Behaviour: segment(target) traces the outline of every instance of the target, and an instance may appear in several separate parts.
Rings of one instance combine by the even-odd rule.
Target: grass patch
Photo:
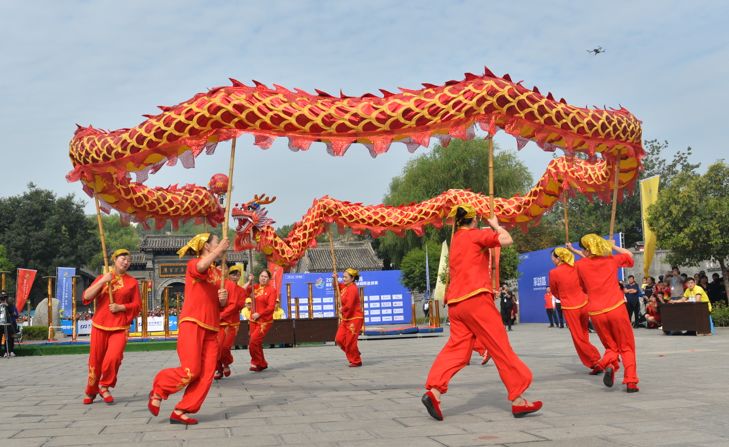
[[[60,343],[43,343],[41,344],[15,344],[15,351],[16,355],[21,356],[46,355],[83,354],[89,354],[89,343],[76,343],[72,344]],[[144,342],[128,342],[125,348],[125,352],[167,351],[176,349],[177,341],[146,341]]]

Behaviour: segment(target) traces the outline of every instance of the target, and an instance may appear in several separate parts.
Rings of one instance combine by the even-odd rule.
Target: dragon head
[[[242,204],[236,204],[232,211],[232,217],[237,220],[236,233],[234,244],[235,250],[240,251],[256,248],[258,240],[257,235],[266,227],[270,227],[276,222],[267,216],[268,211],[262,206],[272,203],[276,200],[276,196],[270,197],[264,194],[254,195],[254,199]]]

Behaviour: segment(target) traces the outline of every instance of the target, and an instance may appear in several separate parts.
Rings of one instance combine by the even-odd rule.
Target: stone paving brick
[[[446,338],[372,340],[361,344],[365,366],[357,369],[348,368],[339,349],[330,344],[289,349],[265,349],[271,368],[259,374],[247,372],[248,351],[235,351],[234,376],[215,382],[197,418],[202,422],[192,428],[168,424],[168,416],[183,394],[175,394],[163,403],[160,417],[152,417],[145,407],[152,380],[159,369],[178,365],[176,352],[127,352],[114,393],[117,403],[108,407],[99,400],[89,406],[81,405],[87,355],[20,357],[0,363],[0,377],[13,377],[13,384],[0,384],[0,402],[13,402],[0,408],[0,447],[85,445],[177,447],[201,445],[357,446],[361,447],[499,445],[534,447],[593,447],[672,445],[729,445],[729,425],[725,423],[729,408],[725,393],[718,389],[729,361],[729,330],[720,328],[716,337],[666,337],[655,331],[636,330],[641,393],[626,394],[620,373],[613,389],[604,388],[600,377],[589,376],[576,357],[567,331],[548,330],[541,325],[517,325],[510,336],[513,347],[534,373],[532,387],[524,394],[529,400],[544,399],[544,410],[519,420],[512,417],[503,385],[494,366],[480,367],[477,355],[453,380],[443,403],[445,418],[441,423],[430,418],[420,402],[427,371]],[[679,412],[680,425],[670,415]]]

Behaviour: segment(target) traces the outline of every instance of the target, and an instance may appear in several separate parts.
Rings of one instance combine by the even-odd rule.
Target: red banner
[[[271,281],[273,286],[276,290],[276,295],[277,299],[280,299],[280,295],[282,283],[283,267],[272,262],[268,262],[267,268],[271,272],[272,276]]]
[[[18,312],[22,312],[31,289],[37,272],[37,270],[17,268],[16,305]]]

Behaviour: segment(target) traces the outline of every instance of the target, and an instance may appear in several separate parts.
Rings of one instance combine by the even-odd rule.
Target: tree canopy
[[[677,173],[669,185],[664,189],[659,191],[658,201],[648,209],[648,222],[656,234],[659,246],[671,250],[669,261],[674,264],[696,265],[701,261],[709,259],[718,262],[724,274],[725,285],[729,285],[729,276],[727,272],[727,261],[729,257],[729,165],[722,161],[710,165],[705,175],[697,175],[690,171]]]
[[[7,250],[7,258],[14,267],[34,269],[38,270],[38,278],[45,275],[54,275],[57,266],[86,266],[100,245],[96,230],[84,213],[84,203],[71,195],[58,198],[52,191],[40,189],[31,183],[27,191],[20,195],[0,199],[0,242]],[[30,296],[41,296],[44,289],[37,278]]]
[[[648,139],[644,144],[646,155],[643,161],[644,169],[641,173],[639,179],[660,175],[660,190],[669,186],[680,172],[694,175],[701,163],[694,163],[692,150],[689,146],[685,151],[677,151],[670,162],[664,155],[668,148],[668,142]],[[568,200],[569,238],[574,240],[587,233],[607,234],[609,229],[611,205],[596,199],[591,202],[584,195],[579,194]],[[539,225],[530,227],[529,234],[520,236],[515,235],[515,245],[519,251],[530,251],[564,243],[564,209],[560,201],[555,207],[544,215]],[[629,247],[643,239],[640,197],[636,187],[635,193],[625,195],[617,207],[615,231],[624,233],[625,244]],[[533,241],[525,244],[524,241]]]
[[[408,162],[400,176],[393,178],[383,203],[387,205],[400,205],[422,201],[436,196],[449,189],[467,189],[484,194],[488,194],[488,154],[487,143],[484,139],[467,140],[453,140],[448,147],[436,146],[432,152],[415,158]],[[494,165],[495,196],[510,197],[517,193],[523,193],[531,187],[532,179],[525,165],[518,160],[514,152],[504,151],[495,148]],[[421,238],[409,231],[402,238],[392,234],[386,234],[375,243],[378,253],[388,267],[399,267],[406,253],[422,246]],[[446,228],[439,230],[429,226],[425,233],[425,238],[436,242],[446,240],[450,234],[450,230]]]

